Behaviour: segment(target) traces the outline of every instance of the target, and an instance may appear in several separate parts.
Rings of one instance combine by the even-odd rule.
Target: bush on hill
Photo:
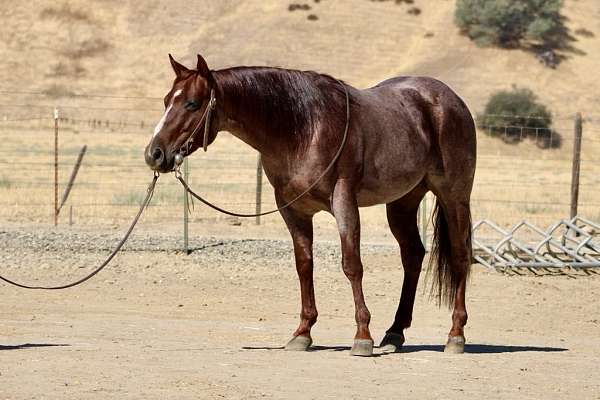
[[[530,89],[514,87],[511,91],[504,90],[493,93],[486,105],[483,113],[478,118],[478,126],[489,135],[499,137],[506,142],[517,143],[527,138],[535,140],[537,145],[542,148],[553,148],[560,147],[560,136],[552,128],[552,115],[545,105],[539,102],[537,97]]]
[[[524,42],[531,42],[549,48],[557,48],[564,37],[565,30],[560,13],[564,0],[457,0],[455,15],[455,22],[462,31],[478,44],[482,46],[496,45],[509,48],[522,46]]]

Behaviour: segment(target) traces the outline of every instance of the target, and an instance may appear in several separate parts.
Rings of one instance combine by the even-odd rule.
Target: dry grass
[[[56,5],[45,7],[39,14],[41,19],[55,19],[62,20],[66,22],[80,22],[91,23],[92,21],[89,16],[87,12],[79,9],[75,9],[73,6],[68,3],[64,3],[57,6]]]
[[[479,133],[478,167],[473,195],[473,219],[489,218],[507,227],[523,219],[545,226],[568,216],[571,172],[571,139],[568,135],[561,149],[541,150],[532,142],[510,145]],[[142,199],[151,176],[143,161],[142,150],[149,138],[147,131],[129,127],[125,130],[90,129],[86,123],[62,124],[60,134],[60,191],[61,195],[81,146],[88,144],[88,152],[65,210],[72,206],[75,224],[123,225],[131,218]],[[51,124],[45,121],[29,123],[26,129],[23,123],[0,124],[0,139],[3,145],[0,155],[0,167],[14,165],[13,155],[19,154],[18,162],[28,173],[0,178],[0,220],[15,222],[24,221],[51,223],[53,210],[53,130]],[[241,212],[254,212],[256,160],[257,155],[252,149],[224,132],[207,154],[199,153],[190,159],[191,184],[208,198],[227,208]],[[165,174],[160,180],[153,204],[145,218],[148,223],[180,225],[182,217],[182,190],[171,176]],[[589,139],[584,145],[580,195],[580,214],[593,219],[600,219],[595,189],[600,183],[600,163],[593,159],[600,151],[600,142]],[[367,240],[390,240],[383,205],[360,210]],[[232,223],[230,219],[196,203],[191,220],[200,229],[211,223]],[[335,224],[330,216],[323,214],[316,219],[320,232],[335,238]],[[280,216],[263,217],[264,231],[284,232]],[[275,206],[270,185],[264,177],[263,210]],[[63,211],[61,223],[67,223],[68,211]],[[252,219],[242,221],[243,226],[253,225]],[[429,211],[434,203],[431,196],[428,201]],[[571,122],[564,121],[565,129]]]

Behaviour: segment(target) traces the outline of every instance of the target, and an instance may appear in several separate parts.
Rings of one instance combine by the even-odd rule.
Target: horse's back
[[[368,92],[381,93],[385,92],[409,100],[419,99],[431,106],[438,106],[443,108],[452,109],[459,111],[465,111],[470,118],[470,113],[466,105],[456,92],[443,82],[435,78],[422,76],[398,76],[384,81],[371,88],[364,90]]]

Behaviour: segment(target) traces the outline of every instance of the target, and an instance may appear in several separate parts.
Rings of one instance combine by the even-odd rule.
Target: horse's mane
[[[336,127],[345,123],[346,113],[346,101],[344,89],[336,79],[330,76],[310,71],[302,71],[268,67],[234,67],[213,72],[217,86],[227,93],[228,100],[234,107],[253,119],[254,123],[268,135],[297,135],[302,143],[308,140],[316,127],[325,124]],[[352,88],[347,86],[352,99],[353,93]]]

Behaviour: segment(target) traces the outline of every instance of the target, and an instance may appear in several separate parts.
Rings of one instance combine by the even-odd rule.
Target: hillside
[[[595,0],[566,0],[565,13],[567,26],[576,40],[573,44],[576,52],[566,53],[567,59],[555,70],[543,66],[529,53],[519,50],[480,49],[459,34],[453,23],[454,0],[404,2],[359,0],[306,2],[312,9],[288,11],[289,2],[280,0],[220,1],[147,0],[143,2],[110,0],[30,1],[4,0],[0,8],[0,52],[3,60],[0,64],[0,90],[43,90],[52,94],[87,93],[161,97],[171,84],[171,75],[166,54],[171,53],[184,62],[192,64],[197,52],[204,54],[212,68],[246,64],[264,64],[328,72],[362,88],[397,74],[431,75],[447,82],[462,95],[474,111],[480,111],[490,92],[513,85],[530,87],[540,95],[555,114],[567,116],[579,111],[589,115],[598,112],[600,85],[596,67],[600,58],[600,4]],[[575,35],[575,30],[586,28],[594,35]],[[422,10],[418,16],[408,12],[413,6]],[[318,20],[308,20],[308,14],[315,14]]]

